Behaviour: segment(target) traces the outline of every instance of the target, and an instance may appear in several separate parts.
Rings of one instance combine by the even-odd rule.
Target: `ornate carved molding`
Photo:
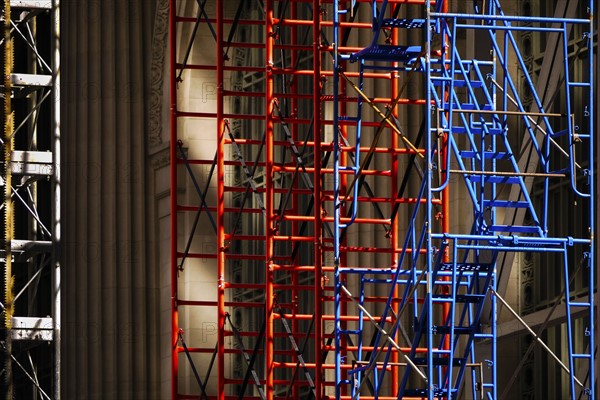
[[[155,152],[150,156],[150,160],[153,170],[155,170],[169,166],[170,162],[170,149],[167,147],[163,147],[162,149]]]
[[[169,0],[156,0],[156,11],[152,43],[152,54],[150,76],[149,122],[148,131],[148,148],[152,152],[163,143],[162,133],[163,123],[164,82],[165,60],[167,56],[168,35],[169,23]]]

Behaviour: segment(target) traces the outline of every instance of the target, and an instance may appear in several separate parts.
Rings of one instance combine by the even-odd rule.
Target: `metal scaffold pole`
[[[12,95],[11,88],[11,75],[13,71],[13,41],[11,35],[11,4],[9,0],[5,0],[3,16],[4,25],[4,52],[3,56],[4,68],[4,106],[3,165],[4,197],[3,201],[4,231],[4,249],[5,253],[4,264],[4,321],[5,335],[4,339],[5,365],[6,399],[12,399],[14,395],[13,388],[13,356],[11,330],[14,311],[14,300],[13,285],[14,279],[12,269],[12,243],[14,232],[14,221],[12,197],[12,180],[11,159],[14,143],[13,135],[14,131],[14,116],[11,99]]]
[[[53,396],[54,400],[61,400],[61,326],[62,322],[61,313],[62,305],[61,301],[62,295],[62,271],[60,258],[61,250],[61,187],[61,148],[61,127],[60,86],[60,49],[61,37],[60,0],[52,0],[52,19],[53,33],[52,38],[53,54],[52,58],[53,86],[52,91],[54,112],[53,141],[52,151],[53,157],[53,201],[54,205],[53,222],[53,253],[52,264],[53,270],[52,285],[53,307],[52,311],[53,321],[54,361]]]

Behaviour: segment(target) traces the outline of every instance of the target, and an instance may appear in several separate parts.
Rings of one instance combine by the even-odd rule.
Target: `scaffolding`
[[[59,1],[25,1],[5,0],[2,15],[3,35],[1,40],[3,67],[2,97],[4,107],[2,145],[4,158],[0,185],[3,189],[2,217],[3,247],[1,251],[3,297],[1,303],[3,316],[2,343],[2,398],[60,399],[60,266],[56,251],[60,238],[60,188],[59,179],[60,143],[59,124],[60,118],[59,95]]]
[[[569,398],[595,398],[593,293],[594,281],[593,1],[586,3],[588,18],[519,16],[505,14],[499,0],[466,2],[452,9],[453,1],[392,0],[213,2],[171,0],[171,222],[172,398],[265,399],[283,398],[350,399],[498,399],[496,327],[500,307],[515,312],[504,298],[507,260],[519,253],[534,253],[551,260],[546,267],[560,270],[567,329],[567,357],[556,356],[528,326],[534,340],[547,349],[569,378]],[[529,73],[517,35],[523,31],[542,33],[558,52],[551,66],[559,76],[551,94]],[[557,229],[552,223],[553,188],[558,182],[567,186],[583,211],[584,231]],[[584,276],[586,295],[573,301],[571,285],[575,276]]]

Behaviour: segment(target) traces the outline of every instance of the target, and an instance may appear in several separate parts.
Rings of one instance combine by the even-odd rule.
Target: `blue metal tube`
[[[592,356],[589,363],[589,370],[590,382],[596,382],[594,352],[596,348],[595,341],[595,326],[596,322],[594,316],[594,296],[595,268],[597,268],[595,260],[595,245],[594,241],[595,227],[595,215],[594,211],[595,201],[595,186],[594,169],[590,167],[590,194],[588,210],[589,210],[590,231],[592,234],[590,239],[588,277],[588,293],[590,305],[589,310],[589,328],[590,332],[589,341],[589,351]],[[588,74],[590,83],[594,83],[594,69],[595,65],[594,60],[594,8],[595,0],[589,0],[589,26],[588,30],[589,34],[588,53]],[[593,119],[595,116],[593,84],[589,86],[588,97],[590,100],[589,108],[588,125],[590,136],[589,140],[588,153],[589,161],[594,160],[596,146],[595,144]],[[596,384],[590,384],[591,398],[595,399]],[[596,136],[600,130],[600,126],[596,126]]]
[[[569,154],[570,160],[569,164],[571,188],[575,194],[583,198],[590,197],[592,193],[584,193],[578,190],[576,182],[577,170],[575,166],[576,161],[574,149],[575,143],[575,124],[572,117],[568,119],[568,129],[569,133],[568,137],[569,143]],[[570,82],[570,77],[568,65],[569,65],[568,37],[565,33],[563,36],[563,53],[565,69],[565,78],[566,88],[565,92],[566,101],[567,115],[572,116],[571,87],[574,87],[576,84]],[[566,32],[566,24],[563,24],[563,28]],[[594,158],[590,158],[591,161]],[[592,130],[589,131],[591,134]]]
[[[495,296],[489,296],[491,303],[491,319],[490,323],[492,332],[491,347],[492,376],[491,383],[492,398],[497,400],[497,367],[496,363],[497,357],[497,336],[496,327],[497,313]],[[495,51],[492,56],[492,79],[496,82],[498,73],[498,64]],[[493,108],[497,110],[497,88],[494,84],[492,87],[492,100]],[[496,289],[496,262],[494,262],[494,270],[491,276],[491,284],[494,290]],[[488,6],[490,15],[496,15],[496,3],[490,2]],[[504,111],[508,109],[507,95],[506,91],[503,91],[503,98],[502,102]],[[507,125],[508,116],[504,114],[501,126],[503,127]],[[490,32],[493,42],[496,38],[496,30],[495,32]],[[494,211],[492,222],[494,225],[496,222],[496,214]],[[494,185],[493,197],[496,197],[496,190]],[[493,23],[495,29],[498,27],[497,21]],[[483,384],[481,390],[484,390]],[[494,143],[496,143],[496,139],[494,139]]]
[[[426,212],[425,221],[427,233],[426,242],[426,265],[428,282],[426,290],[425,301],[424,307],[427,307],[427,340],[427,370],[428,400],[434,400],[433,369],[433,334],[432,330],[433,324],[432,290],[431,282],[432,270],[432,258],[433,246],[431,234],[433,221],[432,216],[432,164],[434,155],[431,134],[431,113],[427,106],[425,110],[425,116],[426,122],[425,126],[426,138],[426,147],[425,158],[427,163],[425,171],[426,191]],[[430,29],[426,29],[425,79],[427,83],[431,81],[431,42],[432,38]],[[431,12],[431,0],[426,0],[426,26],[431,26],[432,15]],[[426,86],[426,105],[431,104],[432,95],[430,87]]]
[[[543,238],[537,237],[525,237],[501,235],[456,234],[443,233],[435,234],[435,233],[431,235],[435,239],[458,240],[496,242],[494,241],[508,242],[537,245],[556,245],[560,246],[564,243],[567,243],[571,245],[578,244],[591,245],[591,239],[573,238],[555,238],[547,237]],[[531,251],[535,251],[535,248],[531,248]],[[513,248],[510,246],[508,252]]]
[[[340,224],[339,229],[345,229],[353,224],[358,214],[359,181],[358,174],[360,167],[360,144],[362,129],[362,110],[363,100],[359,95],[357,102],[357,111],[358,119],[356,127],[355,140],[355,149],[354,166],[345,168],[354,171],[353,188],[352,187],[353,195],[351,205],[352,212],[350,217],[350,221],[344,224]],[[364,72],[363,68],[364,64],[364,60],[360,60],[361,65],[359,75],[359,89],[363,91],[364,76]]]
[[[456,344],[454,340],[456,322],[455,320],[457,288],[458,290],[457,279],[457,256],[458,252],[456,246],[456,241],[453,242],[452,257],[452,265],[453,263],[451,283],[452,282],[451,290],[452,296],[450,306],[450,314],[447,319],[450,326],[450,333],[448,338],[450,354],[448,355],[450,365],[448,367],[445,379],[447,387],[447,399],[452,399],[453,378],[453,360]]]
[[[492,381],[491,379],[492,387],[492,398],[497,400],[497,369],[496,367],[497,359],[497,301],[496,296],[489,296],[489,300],[491,301],[491,322],[490,320],[492,337],[491,352],[491,360],[489,360],[493,363],[492,372]],[[497,284],[496,273],[494,273],[491,284],[495,292],[497,288]]]
[[[362,333],[358,335],[357,351],[356,360],[362,360],[363,344],[363,339],[362,334],[364,327],[364,319],[363,321],[364,312],[359,308],[358,331]],[[364,274],[360,274],[360,284],[359,303],[364,306],[365,295],[364,290]],[[361,371],[357,371],[355,378],[359,383],[361,380]],[[359,388],[353,387],[351,391],[352,397],[356,396],[357,392],[355,391]]]
[[[495,26],[491,29],[489,25],[478,25],[460,24],[456,24],[456,27],[460,29],[486,30],[493,29],[499,31],[510,31],[547,32],[560,32],[563,30],[559,28],[544,28],[540,27],[520,26]]]
[[[565,300],[567,332],[567,343],[569,362],[570,377],[569,382],[570,399],[575,399],[575,379],[574,381],[575,374],[573,354],[573,329],[571,317],[570,289],[569,281],[570,277],[568,265],[567,249],[565,245],[563,253],[563,261],[562,259],[565,288]]]
[[[561,18],[539,17],[525,16],[527,17],[517,16],[508,16],[503,14],[495,15],[468,14],[452,13],[443,13],[431,12],[431,18],[453,18],[465,20],[484,21],[493,21],[516,22],[541,23],[557,23],[580,24],[589,24],[589,19]]]

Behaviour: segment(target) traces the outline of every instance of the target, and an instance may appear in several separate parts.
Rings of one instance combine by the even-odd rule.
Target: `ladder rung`
[[[497,200],[485,200],[483,201],[484,207],[491,207],[514,208],[528,208],[530,204],[526,201],[517,201]]]
[[[591,307],[591,304],[588,302],[568,302],[569,306],[574,307],[585,307],[583,308]]]
[[[572,87],[590,87],[590,83],[588,82],[568,82],[568,85]]]
[[[360,330],[339,330],[340,335],[341,334],[350,335],[352,334],[357,335],[362,333],[362,331]]]
[[[492,183],[513,184],[518,184],[521,182],[521,178],[518,176],[500,176],[482,175],[478,175],[472,174],[474,175],[467,175],[467,178],[471,181],[475,183]]]
[[[484,83],[481,81],[474,80],[470,81],[459,80],[455,79],[454,82],[454,87],[463,87],[480,88],[484,87]],[[448,87],[450,84],[450,80],[443,79],[443,80],[439,79],[435,79],[435,77],[432,77],[433,84],[436,86],[441,86],[443,81]]]
[[[491,152],[485,151],[483,155],[485,159],[489,159],[504,160],[509,159],[514,156],[512,153],[504,152]],[[480,153],[476,151],[468,150],[460,151],[460,155],[464,158],[480,158]]]
[[[591,358],[591,354],[577,353],[576,354],[572,354],[572,357],[575,358],[580,358],[578,359],[587,358]]]
[[[539,233],[539,228],[535,226],[531,226],[509,225],[491,225],[486,228],[490,231],[495,232],[508,232],[531,233]]]
[[[488,111],[493,110],[493,108],[491,104],[479,104],[477,109],[474,103],[461,103],[459,107],[458,107],[454,104],[453,103],[453,107],[449,107],[450,105],[451,104],[447,104],[444,108],[444,110],[449,111],[450,109],[455,110],[477,110],[475,109]]]
[[[484,130],[482,127],[470,127],[468,131],[467,128],[463,126],[454,126],[450,128],[452,133],[461,134],[465,134],[469,132],[472,134],[482,134],[484,133],[494,135],[500,135],[504,133],[503,129],[499,128],[488,128]]]

